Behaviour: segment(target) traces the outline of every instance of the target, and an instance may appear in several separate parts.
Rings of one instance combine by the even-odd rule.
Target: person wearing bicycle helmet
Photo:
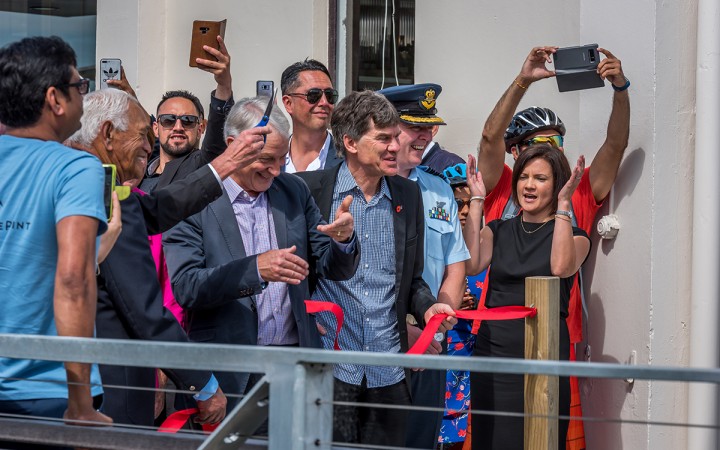
[[[454,310],[460,307],[465,285],[465,262],[470,256],[465,243],[458,218],[458,211],[452,190],[439,172],[421,165],[424,153],[432,139],[432,129],[434,125],[444,124],[444,120],[436,115],[436,100],[442,90],[442,86],[432,83],[396,86],[378,91],[390,101],[398,112],[400,119],[398,141],[399,146],[396,156],[398,175],[416,182],[421,192],[424,221],[424,266],[422,277],[438,301],[450,305]],[[443,415],[439,412],[413,410],[409,413],[405,446],[413,448],[435,448]],[[413,374],[411,381],[412,406],[442,407],[444,400],[446,371],[426,370]],[[414,344],[422,331],[412,319],[407,326],[410,345]],[[437,354],[444,351],[439,342],[432,342],[426,353]]]
[[[553,46],[534,47],[525,60],[519,74],[510,84],[485,122],[478,154],[478,167],[488,194],[483,206],[486,221],[514,216],[518,213],[510,199],[512,169],[504,163],[506,152],[511,153],[515,159],[530,145],[547,143],[564,151],[565,126],[556,113],[547,108],[531,107],[513,114],[531,84],[542,79],[554,77],[556,73],[545,66],[558,48]],[[613,90],[612,110],[609,119],[606,138],[594,157],[590,166],[584,170],[581,181],[572,197],[572,211],[568,211],[575,224],[589,235],[597,212],[608,194],[617,176],[618,169],[628,143],[629,133],[630,105],[628,91],[630,83],[624,74],[621,61],[606,49],[598,48],[605,57],[598,65],[598,74],[610,83]],[[582,304],[577,276],[571,292],[568,321],[571,343],[579,343],[582,339]],[[579,405],[578,391],[573,389],[573,405]],[[468,273],[478,270],[468,263]],[[582,425],[579,421],[577,425],[581,431]]]

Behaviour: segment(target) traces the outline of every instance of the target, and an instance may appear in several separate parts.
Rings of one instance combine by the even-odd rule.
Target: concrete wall
[[[598,215],[619,214],[622,229],[615,241],[601,241],[595,233],[586,271],[590,322],[588,328],[592,362],[630,362],[634,351],[637,364],[687,366],[691,243],[694,81],[696,1],[681,4],[649,1],[568,2],[560,0],[515,4],[485,1],[433,2],[418,0],[416,16],[416,81],[440,83],[444,89],[438,101],[439,114],[448,122],[436,139],[462,156],[475,151],[485,119],[518,72],[532,46],[596,43],[614,52],[622,60],[625,73],[633,81],[630,90],[632,114],[630,142],[613,191]],[[687,418],[687,387],[681,383],[653,383],[645,381],[581,379],[584,409],[586,416],[627,420],[685,422]],[[568,126],[566,150],[571,161],[582,152],[590,161],[604,140],[613,92],[609,87],[573,93],[558,93],[554,79],[533,84],[519,107],[534,105],[550,106]],[[686,447],[684,428],[607,423],[586,424],[588,449],[674,449]]]
[[[310,56],[327,63],[328,0],[271,0],[260,2],[232,2],[220,0],[205,0],[201,2],[186,0],[142,0],[128,1],[98,0],[97,57],[118,57],[122,59],[128,78],[136,89],[139,99],[152,112],[164,92],[171,89],[189,89],[205,103],[209,101],[209,93],[216,86],[212,74],[188,66],[192,24],[193,20],[228,20],[225,39],[232,58],[231,67],[235,99],[255,95],[256,80],[273,80],[278,88],[282,71],[293,62]]]

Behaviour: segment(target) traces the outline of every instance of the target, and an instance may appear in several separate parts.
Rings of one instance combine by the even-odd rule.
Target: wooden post
[[[525,279],[526,306],[537,307],[537,317],[527,318],[525,325],[525,358],[529,360],[559,360],[559,350],[559,278],[555,277],[530,277]],[[554,417],[558,415],[559,385],[558,376],[534,375],[525,374],[525,413],[529,415],[538,415]],[[558,446],[558,420],[541,417],[526,417],[524,423],[524,450],[556,450]]]

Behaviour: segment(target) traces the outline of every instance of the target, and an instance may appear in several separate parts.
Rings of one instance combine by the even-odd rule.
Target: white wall
[[[632,112],[630,141],[614,190],[599,214],[618,213],[622,228],[616,240],[600,242],[596,234],[587,267],[590,320],[588,328],[592,361],[627,362],[635,350],[638,364],[687,366],[691,243],[693,136],[694,119],[695,1],[687,3],[644,1],[571,2],[559,0],[515,3],[465,0],[442,2],[418,0],[416,14],[416,82],[437,82],[444,87],[438,102],[439,113],[448,123],[437,136],[441,144],[463,156],[475,151],[485,119],[518,72],[531,47],[538,45],[572,45],[595,43],[614,52],[622,61],[626,75],[633,81],[630,90]],[[582,379],[583,406],[586,416],[614,419],[683,422],[687,421],[686,386],[680,383],[652,383],[637,379],[632,386],[623,380]],[[545,80],[532,85],[519,108],[536,104],[552,108],[568,126],[566,149],[571,161],[581,152],[591,159],[604,140],[612,99],[611,87],[572,93],[558,93],[554,80]],[[587,423],[586,432],[588,449],[676,449],[685,447],[684,428],[605,423]]]
[[[234,95],[236,99],[255,95],[256,80],[273,80],[278,88],[282,71],[291,63],[310,56],[327,63],[328,0],[269,0],[261,2],[241,2],[217,0],[140,0],[130,1],[98,0],[98,24],[97,57],[118,57],[122,59],[129,79],[136,89],[139,99],[147,109],[153,111],[164,92],[173,89],[189,89],[206,104],[209,100],[209,92],[215,88],[213,75],[188,66],[192,20],[227,20],[225,40],[230,53]]]

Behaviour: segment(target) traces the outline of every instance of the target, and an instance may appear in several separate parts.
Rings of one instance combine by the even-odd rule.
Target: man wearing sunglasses
[[[54,336],[93,337],[96,300],[95,271],[96,238],[107,229],[103,200],[103,169],[95,157],[65,148],[60,143],[80,128],[80,119],[83,113],[83,95],[87,93],[89,82],[78,74],[75,51],[59,37],[31,37],[0,48],[0,121],[7,127],[0,139],[0,269],[0,332]],[[57,418],[69,421],[89,421],[91,425],[110,424],[110,418],[97,411],[102,390],[98,370],[87,364],[21,360],[0,358],[0,413]],[[17,443],[0,442],[0,448],[17,449]],[[22,446],[22,448],[46,448],[46,446]]]
[[[338,99],[338,93],[333,87],[328,69],[321,62],[311,59],[297,62],[286,68],[281,77],[282,101],[292,120],[292,134],[288,153],[283,170],[289,173],[324,169],[336,166],[342,162],[342,158],[338,156],[332,141],[332,137],[328,130],[334,105]]]
[[[504,163],[505,152],[511,153],[514,159],[528,146],[534,143],[549,143],[564,151],[565,125],[554,112],[546,108],[531,107],[512,115],[532,83],[555,76],[555,72],[546,68],[545,64],[558,47],[534,47],[525,60],[520,72],[507,89],[486,121],[479,147],[478,164],[487,192],[484,208],[485,220],[489,221],[503,217],[511,217],[517,213],[510,198],[512,169]],[[607,57],[598,64],[598,75],[610,82],[613,90],[612,110],[610,116],[605,140],[593,159],[592,164],[585,170],[581,181],[572,198],[572,209],[573,221],[590,235],[596,214],[613,185],[629,138],[630,105],[628,93],[629,81],[624,75],[620,60],[607,50],[598,48]],[[579,343],[582,339],[582,304],[580,288],[576,281],[571,292],[568,321],[571,343]],[[571,405],[579,405],[579,398],[574,398],[578,391],[573,388]],[[575,359],[574,346],[571,346],[571,359]]]
[[[397,110],[400,118],[397,157],[398,175],[416,182],[421,190],[425,228],[423,278],[438,301],[459,309],[465,285],[465,261],[471,257],[464,241],[458,217],[458,210],[452,190],[440,174],[428,167],[421,166],[424,154],[432,141],[434,127],[446,124],[437,114],[436,101],[442,91],[442,87],[436,84],[427,83],[415,85],[396,86],[377,91],[388,99]],[[413,374],[411,381],[411,393],[413,406],[442,408],[444,400],[446,371],[426,370]],[[413,448],[432,448],[436,446],[443,413],[430,411],[410,411],[405,446]],[[422,332],[410,315],[407,323],[409,344],[413,345]],[[432,342],[425,353],[436,354],[443,352],[442,337],[438,336],[439,341]]]
[[[218,61],[197,58],[198,68],[207,72],[213,73],[217,86],[211,93],[211,99],[207,119],[201,102],[196,96],[186,90],[173,90],[165,93],[157,106],[156,119],[153,125],[153,131],[160,145],[160,153],[158,157],[148,162],[146,176],[139,188],[145,192],[150,193],[157,187],[166,186],[173,178],[178,179],[204,164],[208,163],[224,151],[226,147],[222,134],[226,115],[234,103],[232,95],[232,79],[230,71],[230,56],[223,40],[218,35],[219,50],[205,46],[206,51],[214,56]],[[161,180],[160,176],[165,172],[166,164],[172,161],[177,161],[170,165],[168,174]],[[200,141],[204,132],[205,138],[200,148]],[[188,156],[197,150],[197,155]]]

